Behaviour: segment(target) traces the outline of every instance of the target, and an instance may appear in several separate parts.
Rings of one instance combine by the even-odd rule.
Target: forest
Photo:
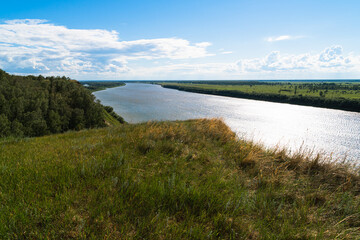
[[[19,137],[31,137],[64,132],[70,130],[79,130],[87,128],[96,128],[105,126],[104,115],[106,109],[110,115],[117,115],[112,112],[112,108],[104,108],[99,101],[95,101],[95,97],[77,81],[66,77],[61,77],[25,76],[11,75],[0,69],[0,137],[14,136]]]

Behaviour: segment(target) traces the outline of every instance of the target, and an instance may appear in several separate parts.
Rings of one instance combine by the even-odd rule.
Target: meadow
[[[301,82],[297,83],[291,82],[249,82],[249,81],[242,83],[232,82],[228,83],[224,81],[222,82],[214,82],[217,84],[210,84],[207,80],[207,84],[193,83],[191,85],[182,83],[181,86],[189,86],[201,88],[205,89],[218,90],[225,90],[240,91],[248,93],[276,94],[291,96],[295,95],[300,96],[322,97],[329,98],[360,99],[360,83],[355,83],[347,82],[341,83],[337,82],[333,83],[329,82]]]
[[[304,150],[289,155],[285,149],[267,149],[254,143],[240,139],[219,119],[207,120],[206,119],[169,122],[151,122],[139,124],[127,124],[33,138],[1,138],[0,145],[0,238],[7,239],[179,239],[358,239],[360,235],[360,178],[358,169],[346,164],[328,162],[320,156],[312,156]]]

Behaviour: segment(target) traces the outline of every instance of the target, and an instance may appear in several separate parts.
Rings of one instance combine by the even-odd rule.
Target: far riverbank
[[[356,112],[360,112],[360,100],[356,99],[336,98],[329,98],[313,96],[293,95],[289,95],[273,93],[246,92],[233,89],[222,89],[218,86],[211,88],[206,85],[201,86],[201,84],[196,85],[190,84],[178,84],[170,83],[172,84],[162,83],[161,86],[165,88],[169,88],[184,91],[198,93],[214,95],[248,99],[265,101],[281,103],[286,103],[305,106],[311,106],[325,108],[344,110],[349,111]]]

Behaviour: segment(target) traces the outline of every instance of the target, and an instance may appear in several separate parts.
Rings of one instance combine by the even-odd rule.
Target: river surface
[[[163,88],[159,85],[132,83],[127,83],[126,86],[108,89],[93,93],[104,105],[112,106],[116,112],[124,118],[127,122],[136,123],[154,120],[178,120],[219,117],[223,119],[239,137],[263,143],[266,147],[283,146],[293,151],[304,148],[310,151],[321,152],[335,159],[342,159],[347,155],[347,160],[360,164],[360,113],[312,107],[252,100],[193,93]]]

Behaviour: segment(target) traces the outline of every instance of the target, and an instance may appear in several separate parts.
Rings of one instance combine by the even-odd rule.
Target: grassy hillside
[[[111,126],[117,126],[121,124],[120,122],[104,109],[103,112],[104,120],[106,125]]]
[[[191,120],[193,121],[148,123],[134,125],[126,124],[113,127],[80,131],[28,139],[0,139],[0,238],[23,239],[55,238],[96,239],[201,239],[209,238],[236,239],[300,239],[315,238],[320,239],[339,238],[358,239],[360,235],[360,177],[343,166],[323,163],[318,158],[310,159],[300,153],[290,157],[280,150],[266,150],[252,143],[237,140],[233,132],[220,120]]]

